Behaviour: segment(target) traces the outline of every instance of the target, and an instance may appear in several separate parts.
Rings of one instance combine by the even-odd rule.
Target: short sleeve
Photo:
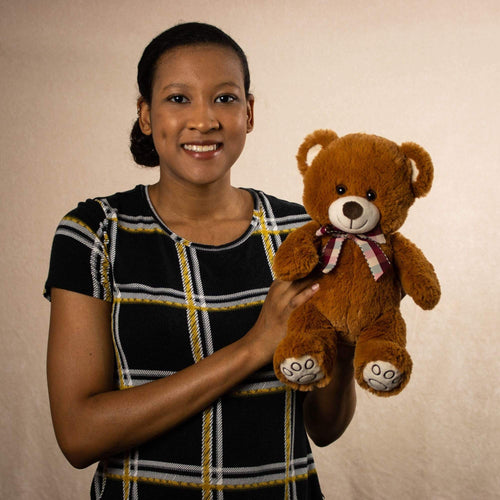
[[[44,295],[49,301],[51,297],[51,289],[55,287],[84,294],[92,297],[108,301],[112,301],[112,289],[110,262],[108,251],[108,220],[99,202],[95,200],[88,200],[79,204],[77,208],[67,214],[58,225],[53,241],[48,276],[45,284]]]

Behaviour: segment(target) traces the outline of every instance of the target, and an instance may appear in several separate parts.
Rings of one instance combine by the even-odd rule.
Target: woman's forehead
[[[224,80],[243,87],[243,71],[241,63],[236,53],[230,48],[212,44],[183,46],[170,49],[159,58],[155,73],[155,82],[162,87],[174,83],[184,84],[192,81],[215,80]]]

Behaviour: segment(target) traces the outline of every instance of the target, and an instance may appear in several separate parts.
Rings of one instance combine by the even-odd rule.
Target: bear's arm
[[[399,233],[395,233],[391,238],[391,241],[394,253],[393,257],[398,273],[401,284],[405,292],[412,297],[416,304],[425,310],[433,309],[439,301],[441,293],[439,281],[432,265],[426,258],[423,253],[416,245]]]
[[[317,222],[312,221],[293,231],[286,239],[279,249],[275,256],[273,264],[273,268],[278,279],[290,281],[306,277],[312,272],[319,262],[319,251],[320,240],[315,234],[320,226]]]

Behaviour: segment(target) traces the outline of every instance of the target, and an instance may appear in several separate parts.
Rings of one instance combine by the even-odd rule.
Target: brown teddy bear
[[[440,286],[432,265],[415,245],[397,231],[402,225],[414,200],[427,194],[432,186],[433,166],[428,152],[415,143],[404,143],[400,146],[382,137],[364,134],[352,134],[339,138],[334,131],[318,130],[308,136],[300,147],[297,155],[298,165],[304,181],[303,203],[312,220],[289,235],[276,254],[273,266],[277,277],[283,280],[294,280],[317,275],[321,288],[308,302],[295,310],[289,320],[287,333],[274,354],[274,368],[278,378],[294,388],[305,391],[328,385],[339,342],[355,343],[354,369],[356,379],[360,386],[381,397],[399,393],[408,383],[412,366],[411,358],[405,348],[406,330],[399,306],[402,295],[407,294],[423,309],[433,309],[440,299]],[[318,146],[322,147],[310,164],[307,159],[311,149]]]

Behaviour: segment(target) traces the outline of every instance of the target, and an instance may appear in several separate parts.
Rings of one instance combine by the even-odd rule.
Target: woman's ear
[[[296,158],[298,163],[298,167],[301,174],[304,175],[310,166],[314,158],[319,152],[321,150],[325,148],[331,143],[339,138],[333,130],[323,129],[325,130],[317,130],[307,136],[302,144],[299,148]],[[316,154],[313,156],[310,154],[314,151]]]
[[[143,97],[140,97],[137,102],[137,108],[139,125],[143,134],[148,135],[152,135],[151,118],[150,107]]]
[[[247,97],[247,133],[251,132],[253,130],[254,126],[254,104],[255,100],[253,95],[250,93]]]
[[[412,188],[415,198],[424,197],[430,190],[432,185],[434,169],[432,161],[429,154],[422,147],[415,143],[411,142],[406,142],[401,145],[400,148],[410,162],[412,167],[413,174],[412,179]]]

